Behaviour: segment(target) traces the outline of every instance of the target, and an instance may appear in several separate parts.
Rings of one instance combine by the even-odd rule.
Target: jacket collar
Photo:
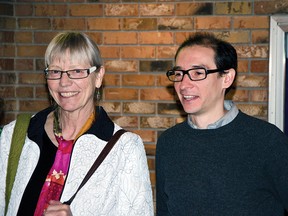
[[[91,127],[91,128],[86,131],[83,135],[86,134],[93,134],[99,138],[99,139],[107,141],[112,137],[114,130],[114,124],[110,118],[108,116],[105,110],[101,106],[97,106],[96,109],[96,113],[94,122]],[[36,143],[41,146],[43,141],[44,126],[47,118],[48,114],[53,111],[53,107],[49,107],[39,112],[31,118],[31,120],[28,129],[28,135],[29,139],[30,139]]]

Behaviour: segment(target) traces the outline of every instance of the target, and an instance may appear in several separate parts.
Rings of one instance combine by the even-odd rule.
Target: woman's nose
[[[62,73],[62,75],[60,79],[60,85],[64,86],[68,85],[72,83],[72,81],[69,77],[67,73]]]

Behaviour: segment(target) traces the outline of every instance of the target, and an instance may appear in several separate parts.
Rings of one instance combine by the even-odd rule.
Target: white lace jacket
[[[70,207],[73,215],[82,215],[86,216],[93,215],[129,216],[138,215],[153,215],[153,206],[152,195],[146,156],[142,140],[137,134],[127,132],[122,135],[109,154],[90,179],[79,192],[76,196]],[[61,201],[66,201],[73,195],[87,172],[107,142],[102,140],[91,134],[84,134],[76,141],[71,158],[70,170],[67,179],[60,202]],[[39,157],[40,151],[36,143],[26,137],[25,144],[22,151],[15,180],[12,191],[7,215],[12,216],[16,215],[26,186],[33,172]],[[12,133],[16,122],[14,121],[4,127],[0,139],[0,216],[4,216],[6,175],[8,154],[9,153]],[[121,128],[115,123],[114,133]]]

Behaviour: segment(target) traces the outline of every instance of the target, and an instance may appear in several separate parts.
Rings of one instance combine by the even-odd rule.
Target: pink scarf
[[[34,216],[40,216],[42,215],[44,210],[48,207],[48,204],[50,200],[59,200],[62,192],[70,161],[71,152],[73,148],[73,140],[70,140],[66,141],[61,135],[60,137],[56,136],[55,136],[59,145],[58,144],[58,149],[57,151],[55,160],[47,176],[44,184],[41,191],[40,196],[38,200],[37,207],[34,213]]]
[[[64,185],[70,162],[71,153],[73,148],[73,144],[74,140],[65,140],[62,135],[62,130],[59,126],[58,117],[54,123],[54,131],[56,139],[58,143],[58,148],[54,162],[47,176],[41,191],[38,201],[36,209],[33,216],[42,216],[44,211],[48,206],[50,200],[55,200],[59,201]],[[76,137],[75,140],[86,131],[90,128],[92,124],[95,119],[95,113],[93,112],[88,119]],[[55,115],[58,115],[57,110]]]

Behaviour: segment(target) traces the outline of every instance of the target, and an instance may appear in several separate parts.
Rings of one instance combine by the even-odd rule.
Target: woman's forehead
[[[81,65],[85,64],[83,65],[89,64],[89,59],[86,57],[87,56],[76,52],[73,52],[71,53],[68,48],[67,50],[63,51],[56,52],[52,55],[51,56],[50,60],[50,64],[66,64]]]

